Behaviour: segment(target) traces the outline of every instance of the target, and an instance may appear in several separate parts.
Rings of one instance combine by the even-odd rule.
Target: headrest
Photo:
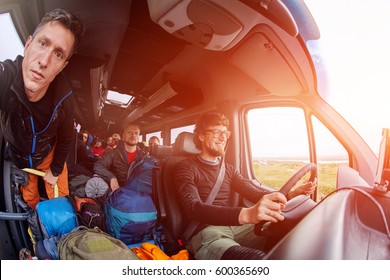
[[[195,155],[200,153],[200,150],[196,148],[195,144],[193,140],[195,135],[194,133],[186,132],[181,132],[177,137],[173,147],[174,154],[180,156],[184,156]]]
[[[172,146],[157,145],[153,145],[150,151],[150,155],[151,155],[157,158],[163,158],[167,156],[172,156],[173,154],[173,150]]]

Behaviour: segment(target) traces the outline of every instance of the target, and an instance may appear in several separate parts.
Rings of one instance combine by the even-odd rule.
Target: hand
[[[43,178],[44,181],[51,185],[51,186],[53,189],[58,180],[58,176],[54,176],[52,173],[51,169],[50,168],[45,171],[45,174]]]
[[[256,224],[262,221],[267,221],[275,223],[284,219],[284,218],[281,214],[281,210],[286,206],[287,200],[283,194],[279,192],[275,192],[263,196],[255,205],[249,208],[242,208],[242,209],[239,215],[239,224]]]
[[[110,182],[110,186],[112,191],[114,191],[120,187],[117,178],[115,178],[115,177],[111,179]]]
[[[309,196],[313,194],[317,185],[317,178],[315,178],[313,182],[311,182],[307,179],[308,180],[303,181],[303,183],[298,186],[293,190],[290,191],[287,195],[287,197],[289,200],[299,195],[303,194]]]

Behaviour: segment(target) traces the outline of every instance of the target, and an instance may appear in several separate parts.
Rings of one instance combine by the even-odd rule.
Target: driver
[[[281,210],[285,207],[287,200],[301,194],[310,195],[314,192],[316,185],[316,178],[313,183],[306,180],[285,196],[279,192],[271,192],[267,189],[255,187],[251,181],[242,177],[231,164],[226,164],[221,160],[225,154],[226,146],[231,133],[228,129],[229,121],[222,113],[205,113],[198,121],[195,127],[194,143],[201,152],[200,154],[184,160],[177,164],[175,168],[175,186],[178,191],[181,203],[187,217],[192,220],[184,235],[188,251],[193,254],[196,259],[262,259],[265,254],[262,250],[264,243],[263,237],[257,236],[254,232],[254,225],[263,221],[275,223],[284,220]],[[214,200],[209,205],[205,202],[217,179],[222,161],[225,166],[224,179]],[[232,194],[234,190],[245,198],[254,203],[253,207],[233,207],[232,202]]]

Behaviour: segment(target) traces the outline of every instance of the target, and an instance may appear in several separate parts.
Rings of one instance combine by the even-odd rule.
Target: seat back
[[[162,163],[162,167],[160,172],[155,172],[154,175],[155,176],[154,181],[157,187],[154,190],[158,197],[158,209],[160,217],[165,226],[167,238],[176,241],[180,239],[188,223],[182,210],[178,196],[178,194],[174,184],[174,172],[176,164],[188,157],[194,155],[201,153],[196,147],[193,141],[194,133],[183,132],[178,135],[173,146],[169,149],[165,146],[158,146],[153,150],[152,155],[162,158],[166,154],[168,154]],[[164,150],[168,153],[160,153]]]

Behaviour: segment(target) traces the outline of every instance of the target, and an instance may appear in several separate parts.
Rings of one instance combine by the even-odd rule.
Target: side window
[[[15,59],[17,55],[23,54],[23,45],[18,35],[14,25],[10,13],[4,13],[0,15],[0,24],[1,28],[0,37],[0,43],[1,47],[0,56],[0,61],[3,61],[7,59]]]
[[[317,196],[318,200],[322,199],[329,193],[334,190],[335,190],[336,186],[337,171],[340,165],[344,165],[349,166],[349,160],[348,153],[345,149],[333,134],[314,116],[312,116],[312,122],[315,136],[317,157],[318,177],[318,187]]]
[[[251,151],[255,176],[258,181],[268,186],[278,190],[283,186],[292,175],[310,161],[310,155],[306,125],[303,109],[298,108],[276,107],[271,108],[263,108],[250,110],[248,113],[248,120],[250,139]]]
[[[193,133],[195,125],[187,125],[189,126],[185,126],[171,129],[171,143],[169,144],[173,144],[175,141],[179,133],[184,131]]]

